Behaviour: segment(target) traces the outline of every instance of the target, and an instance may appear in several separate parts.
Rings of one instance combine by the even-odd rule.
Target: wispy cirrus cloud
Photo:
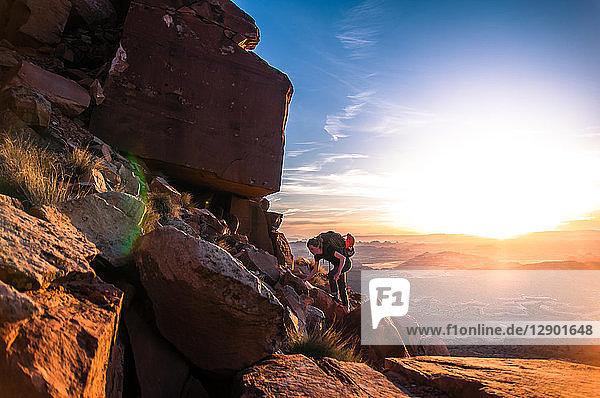
[[[418,129],[438,124],[444,121],[443,115],[409,106],[398,104],[375,95],[375,90],[368,90],[357,94],[346,96],[351,101],[339,113],[327,115],[324,130],[331,136],[334,141],[348,137],[355,132],[363,132],[378,136],[383,136],[409,132],[414,132]]]
[[[350,9],[340,24],[336,37],[345,49],[349,50],[349,54],[351,58],[362,58],[368,56],[368,49],[376,44],[381,33],[381,25],[380,21],[383,14],[382,1],[378,0],[367,0]]]
[[[413,132],[417,129],[445,121],[442,116],[435,113],[383,100],[378,100],[373,102],[372,107],[369,111],[371,115],[368,131],[377,136],[382,136],[408,132]]]
[[[289,157],[296,157],[301,155],[315,150],[317,148],[308,148],[304,149],[290,150],[285,152],[285,155]]]
[[[370,99],[374,94],[374,91],[365,91],[354,95],[350,95],[346,97],[351,100],[351,103],[343,108],[341,112],[327,115],[324,130],[331,136],[334,141],[337,141],[341,138],[345,138],[349,136],[347,132],[349,128],[349,122],[356,117],[367,104]]]
[[[362,154],[332,154],[322,153],[318,155],[320,159],[308,164],[302,166],[296,167],[284,168],[284,172],[288,173],[289,172],[317,172],[322,170],[325,165],[333,163],[339,160],[348,159],[365,159],[369,156]]]

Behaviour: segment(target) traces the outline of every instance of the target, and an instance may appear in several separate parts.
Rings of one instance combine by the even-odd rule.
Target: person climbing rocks
[[[308,240],[307,245],[308,249],[314,256],[314,267],[304,280],[310,280],[318,273],[319,263],[321,259],[327,260],[333,267],[328,274],[328,278],[331,292],[335,300],[342,303],[347,313],[350,310],[349,305],[347,289],[346,273],[350,270],[352,266],[350,258],[354,253],[354,238],[348,233],[345,238],[340,234],[333,231],[328,231]]]

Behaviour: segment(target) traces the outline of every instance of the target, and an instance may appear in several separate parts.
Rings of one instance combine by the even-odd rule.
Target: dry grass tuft
[[[148,201],[147,205],[150,210],[158,214],[160,218],[173,217],[178,217],[179,215],[180,205],[173,200],[168,194],[162,193],[152,193],[148,195]]]
[[[71,192],[69,180],[65,175],[64,171],[56,155],[46,149],[37,146],[27,139],[20,137],[4,137],[0,143],[0,191],[21,200],[26,207],[30,207],[61,202],[78,196],[79,192]]]
[[[181,195],[181,207],[187,210],[191,210],[199,206],[194,202],[192,194],[187,192],[183,192]]]
[[[143,231],[143,233],[147,233],[155,229],[160,219],[160,215],[147,205],[147,209],[142,222],[141,227]]]
[[[304,335],[300,335],[292,334],[289,353],[294,354],[301,354],[316,359],[327,357],[347,362],[363,362],[355,345],[349,340],[345,339],[340,331],[332,326],[323,331],[314,330]]]
[[[75,148],[64,157],[64,167],[73,178],[80,178],[87,174],[91,173],[95,169],[99,169],[102,163],[102,160],[93,155],[87,148]]]

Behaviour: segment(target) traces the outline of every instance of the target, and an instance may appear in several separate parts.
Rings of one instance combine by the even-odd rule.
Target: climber
[[[334,266],[328,273],[328,278],[331,292],[335,300],[342,303],[347,313],[350,310],[346,283],[346,274],[352,267],[350,258],[354,253],[354,238],[348,233],[345,238],[338,233],[332,231],[328,231],[308,240],[307,245],[308,249],[314,256],[314,267],[304,280],[311,280],[318,272],[319,261],[322,259],[329,261]]]

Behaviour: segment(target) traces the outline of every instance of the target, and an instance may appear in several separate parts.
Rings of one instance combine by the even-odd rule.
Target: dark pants
[[[348,306],[348,295],[346,285],[346,274],[351,268],[351,261],[347,257],[337,282],[334,278],[338,271],[339,265],[331,270],[328,274],[328,278],[329,280],[331,293],[335,295],[339,292],[341,300],[344,306]]]

